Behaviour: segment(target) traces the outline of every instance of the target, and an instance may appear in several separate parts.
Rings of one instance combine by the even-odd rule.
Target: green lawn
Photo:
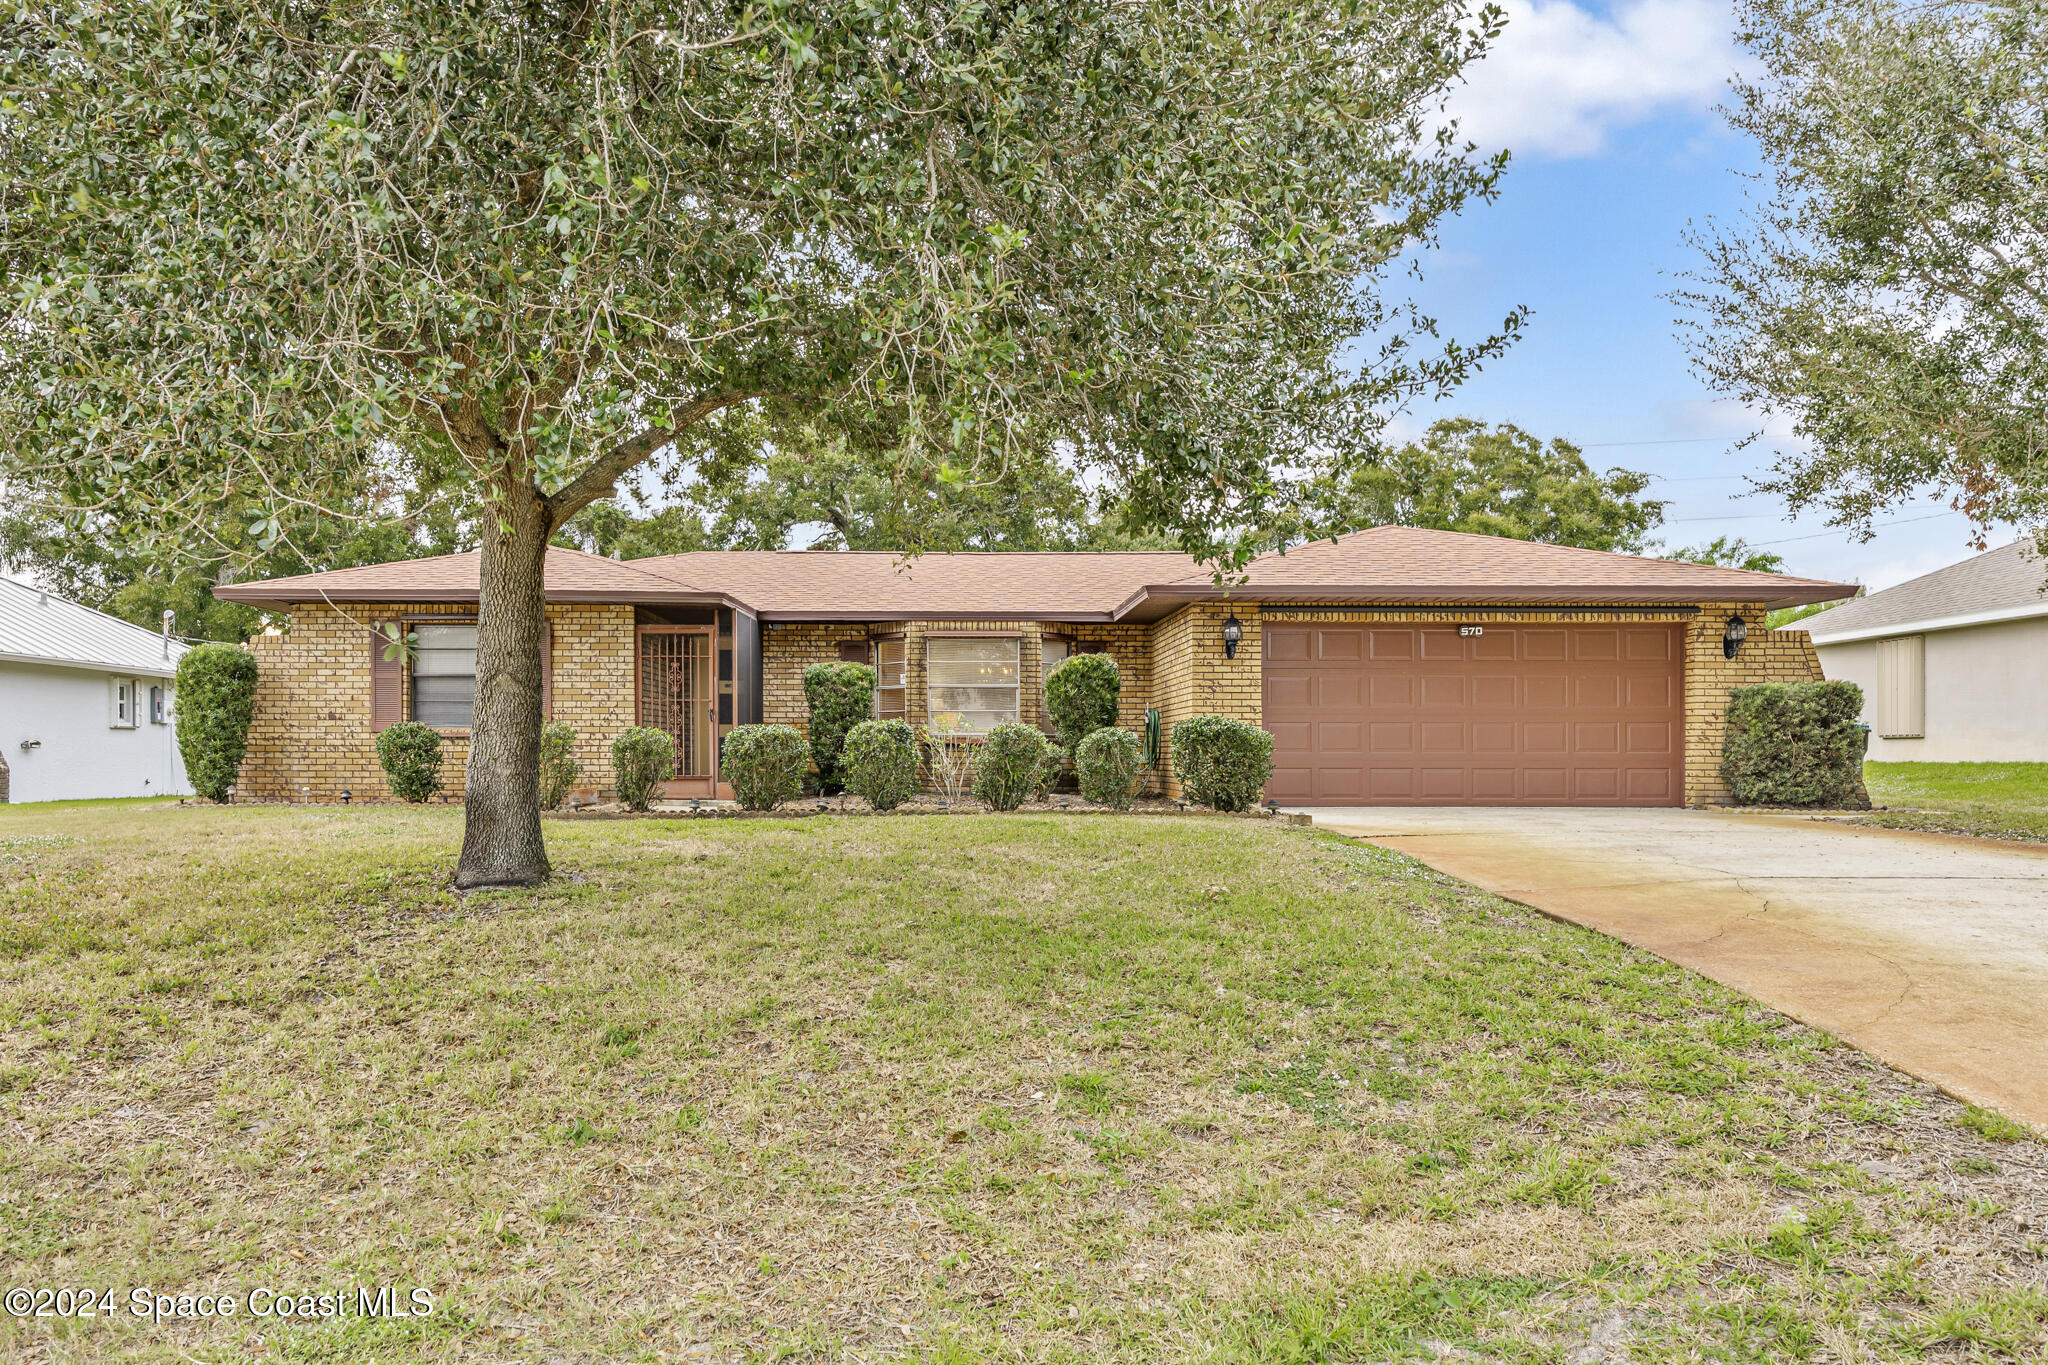
[[[2035,1360],[2048,1340],[2048,1151],[1998,1116],[1970,1109],[1699,977],[1449,880],[1399,856],[1314,831],[1232,820],[1040,816],[551,823],[561,882],[541,892],[457,897],[446,889],[460,813],[421,809],[0,808],[0,1278],[8,1285],[305,1294],[356,1283],[432,1290],[438,1311],[406,1322],[0,1320],[0,1358],[47,1361],[776,1360],[1290,1362],[1416,1359],[1713,1361]]]
[[[2020,840],[2048,840],[2048,763],[1946,763],[1868,762],[1864,777],[1874,804],[1900,808],[1877,812],[1860,823]]]

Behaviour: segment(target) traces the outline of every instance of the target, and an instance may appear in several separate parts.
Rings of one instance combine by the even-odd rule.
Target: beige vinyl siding
[[[1921,738],[1925,732],[1925,637],[1917,635],[1882,640],[1877,643],[1877,695],[1875,699],[1876,730],[1885,738]]]

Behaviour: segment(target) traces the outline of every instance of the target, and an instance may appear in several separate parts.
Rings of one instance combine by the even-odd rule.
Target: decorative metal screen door
[[[641,725],[664,730],[676,740],[676,776],[664,789],[669,796],[714,796],[717,766],[716,696],[712,637],[710,627],[638,626],[636,718]]]

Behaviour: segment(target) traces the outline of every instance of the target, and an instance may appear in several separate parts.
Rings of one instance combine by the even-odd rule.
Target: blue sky
[[[1928,498],[1889,514],[1899,520],[1863,544],[1811,513],[1793,521],[1779,498],[1752,493],[1743,476],[1767,468],[1774,456],[1763,442],[1738,451],[1732,440],[1759,428],[1775,434],[1790,428],[1719,399],[1691,374],[1665,295],[1694,260],[1683,239],[1688,224],[1738,213],[1756,155],[1714,112],[1738,59],[1727,0],[1632,0],[1628,3],[1508,0],[1508,30],[1453,105],[1465,131],[1486,148],[1505,145],[1515,154],[1498,203],[1470,208],[1448,228],[1419,296],[1455,336],[1484,333],[1518,302],[1534,310],[1522,342],[1447,402],[1409,414],[1396,430],[1416,430],[1437,416],[1470,415],[1580,442],[1596,467],[1619,465],[1660,475],[1656,495],[1671,500],[1664,537],[1673,547],[1729,534],[1772,545],[1793,572],[1884,587],[1970,556],[1965,519]]]

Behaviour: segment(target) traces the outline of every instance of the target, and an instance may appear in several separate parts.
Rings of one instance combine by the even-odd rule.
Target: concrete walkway
[[[1856,827],[1796,816],[1670,810],[1441,808],[1307,808],[1316,825],[1397,849],[1447,874],[1626,941],[1727,984],[1958,1095],[2048,1132],[2048,848]]]

